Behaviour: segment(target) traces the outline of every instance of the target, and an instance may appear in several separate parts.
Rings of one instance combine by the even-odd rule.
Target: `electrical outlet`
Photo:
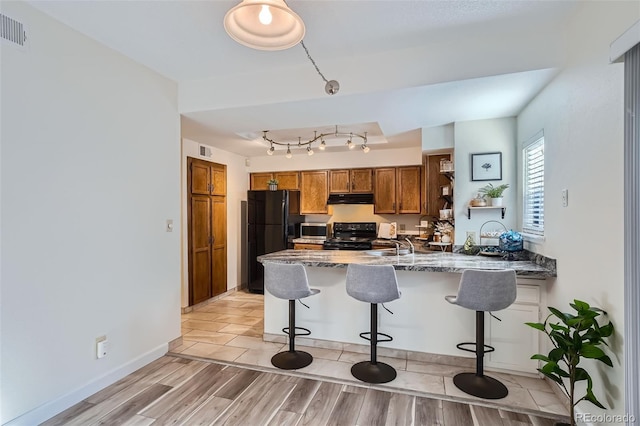
[[[107,337],[105,336],[101,336],[97,338],[96,339],[96,357],[98,358],[102,358],[106,356],[108,352],[108,344]]]
[[[474,231],[468,231],[466,232],[466,236],[468,239],[470,236],[472,241],[475,245],[476,241],[476,232]]]
[[[563,207],[567,207],[568,205],[568,189],[564,189],[563,191],[562,189],[562,205]]]

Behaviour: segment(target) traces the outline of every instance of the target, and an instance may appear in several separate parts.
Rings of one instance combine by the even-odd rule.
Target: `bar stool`
[[[313,358],[310,353],[295,350],[295,346],[294,341],[296,336],[309,335],[311,334],[310,330],[302,327],[296,327],[295,322],[295,301],[310,296],[318,294],[321,290],[310,288],[308,282],[306,271],[303,265],[299,264],[284,264],[268,262],[264,264],[264,281],[266,290],[277,298],[289,300],[289,326],[282,329],[283,332],[289,336],[289,350],[277,354],[272,357],[271,362],[274,366],[283,369],[299,369],[307,366],[312,363]],[[296,330],[302,330],[303,332],[297,334]],[[300,302],[304,306],[308,308],[304,303]]]
[[[351,369],[352,375],[363,382],[372,383],[386,383],[394,380],[397,374],[395,369],[388,364],[377,361],[377,343],[392,341],[392,337],[386,334],[378,332],[377,314],[378,303],[390,302],[399,298],[400,293],[394,268],[390,265],[370,265],[350,264],[347,269],[346,282],[347,293],[352,297],[360,301],[370,303],[370,332],[360,333],[360,337],[370,341],[370,361],[364,361],[353,365]],[[384,339],[378,339],[379,334]]]
[[[454,384],[465,393],[485,399],[499,399],[507,396],[509,390],[501,382],[491,377],[484,375],[483,366],[484,354],[492,352],[496,349],[484,343],[484,315],[486,311],[490,312],[505,309],[515,301],[517,291],[515,270],[500,270],[496,271],[484,270],[466,270],[462,273],[457,296],[444,296],[448,302],[476,311],[476,342],[466,342],[456,345],[459,349],[470,352],[474,352],[476,356],[476,373],[460,373],[453,377]],[[474,349],[463,347],[472,345]]]

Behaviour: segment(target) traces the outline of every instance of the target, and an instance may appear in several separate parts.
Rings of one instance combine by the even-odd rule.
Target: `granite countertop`
[[[467,269],[512,269],[516,271],[516,275],[533,278],[545,278],[557,276],[555,268],[549,268],[531,261],[511,261],[478,256],[471,256],[455,253],[420,253],[398,256],[378,256],[369,254],[365,251],[331,250],[285,250],[257,257],[259,262],[267,262],[300,263],[307,266],[338,268],[342,268],[352,263],[378,265],[393,265],[396,270],[460,273]]]

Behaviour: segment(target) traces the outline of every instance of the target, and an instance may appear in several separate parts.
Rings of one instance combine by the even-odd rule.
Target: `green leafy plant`
[[[502,197],[503,192],[510,186],[507,184],[503,184],[496,187],[495,187],[490,183],[485,186],[479,189],[479,192],[491,198],[498,198]]]
[[[278,185],[279,181],[276,179],[270,179],[267,183],[267,185]]]
[[[531,357],[546,363],[537,370],[561,386],[570,399],[571,424],[575,425],[574,414],[575,406],[583,400],[588,401],[600,408],[606,409],[597,399],[592,390],[593,380],[587,371],[579,365],[582,358],[595,359],[613,368],[612,361],[599,346],[603,345],[608,346],[605,340],[613,334],[614,326],[610,321],[601,327],[595,319],[602,314],[606,315],[605,311],[579,300],[574,300],[570,305],[577,313],[564,313],[553,307],[548,308],[551,313],[543,323],[526,323],[527,325],[545,333],[549,338],[554,347],[548,355],[536,354]],[[587,381],[586,394],[577,400],[575,396],[575,384],[580,381]],[[552,317],[559,319],[555,323],[551,321]],[[568,388],[564,380],[568,380]]]

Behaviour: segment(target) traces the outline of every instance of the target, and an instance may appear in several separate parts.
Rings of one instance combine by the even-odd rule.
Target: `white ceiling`
[[[563,28],[579,5],[578,1],[475,0],[445,1],[288,1],[289,5],[302,17],[306,26],[305,44],[325,77],[340,81],[341,91],[332,97],[324,93],[324,83],[300,46],[277,52],[257,51],[237,44],[223,31],[223,15],[239,1],[161,1],[30,0],[31,4],[53,17],[179,83],[183,136],[245,156],[265,155],[266,144],[260,143],[263,130],[270,130],[270,138],[287,142],[313,138],[313,130],[330,131],[338,124],[340,131],[367,131],[372,149],[417,146],[422,143],[420,129],[454,122],[516,115],[553,77],[562,65],[561,56],[553,50],[563,41]],[[187,92],[211,92],[212,82],[220,87],[214,106],[191,104]],[[280,96],[263,96],[270,89]],[[306,93],[307,87],[315,89],[312,96]],[[405,58],[394,63],[385,58]],[[247,84],[242,83],[241,75],[247,75]]]

